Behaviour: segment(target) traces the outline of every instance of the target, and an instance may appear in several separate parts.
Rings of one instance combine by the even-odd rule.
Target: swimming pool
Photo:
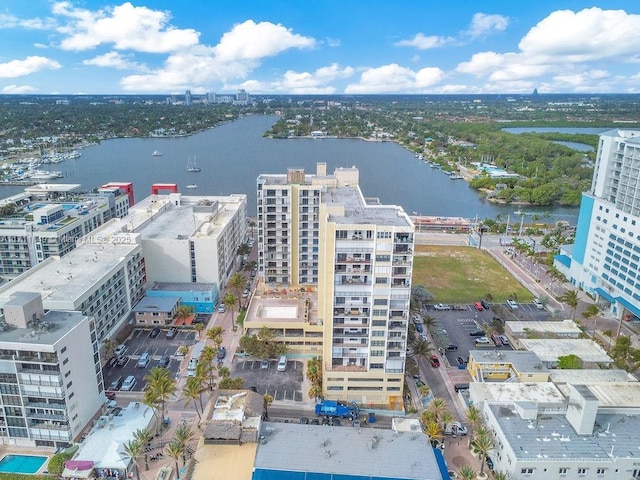
[[[42,456],[20,455],[15,455],[9,454],[4,456],[0,462],[0,472],[10,473],[31,474],[36,474],[48,459],[48,457]]]

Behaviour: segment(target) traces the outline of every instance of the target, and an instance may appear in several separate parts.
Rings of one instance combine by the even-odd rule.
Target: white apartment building
[[[222,289],[234,271],[239,258],[237,252],[239,246],[245,242],[247,225],[246,208],[246,195],[210,196],[184,196],[178,192],[166,195],[151,195],[130,208],[127,216],[100,230],[116,236],[121,232],[134,232],[140,234],[142,247],[146,261],[146,278],[150,285],[156,282],[185,283],[212,283]]]
[[[2,317],[0,323],[0,443],[7,445],[39,447],[56,447],[67,446],[75,440],[105,401],[94,319],[78,312],[51,310],[44,314],[42,298],[39,293],[15,292],[2,306]]]
[[[590,191],[583,194],[574,245],[565,246],[555,258],[554,264],[572,283],[597,297],[599,303],[607,307],[610,314],[627,319],[640,318],[640,130],[628,130],[619,129],[606,132],[600,135],[593,179]]]
[[[42,294],[42,302],[46,310],[59,310],[78,311],[95,318],[95,330],[99,343],[111,336],[129,319],[132,308],[144,295],[146,283],[145,262],[142,251],[140,234],[124,233],[112,234],[107,231],[111,225],[118,224],[119,220],[113,219],[102,228],[93,232],[78,242],[78,247],[63,257],[51,257],[0,287],[0,309],[18,292],[38,292]]]
[[[318,320],[323,327],[323,385],[325,398],[346,400],[397,408],[402,406],[405,357],[406,353],[413,258],[414,224],[400,207],[380,205],[377,199],[366,199],[359,189],[359,171],[355,168],[337,168],[332,175],[327,175],[326,164],[320,162],[315,175],[307,175],[302,169],[289,169],[286,175],[263,174],[258,177],[258,226],[259,270],[267,284],[275,286],[318,286]]]
[[[12,278],[23,273],[35,265],[52,256],[64,256],[75,248],[77,240],[111,219],[123,216],[127,213],[129,206],[129,198],[121,189],[101,189],[95,194],[80,194],[73,192],[81,185],[73,184],[44,184],[26,188],[25,192],[0,200],[0,205],[7,210],[0,218],[0,275]]]

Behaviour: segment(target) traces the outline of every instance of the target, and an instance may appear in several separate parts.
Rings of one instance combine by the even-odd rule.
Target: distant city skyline
[[[540,93],[640,93],[640,3],[623,0],[599,0],[596,6],[583,0],[540,0],[525,2],[502,0],[439,2],[408,0],[396,3],[381,0],[301,2],[287,0],[275,2],[248,0],[235,2],[144,0],[132,2],[93,0],[54,2],[46,0],[4,0],[0,13],[0,94],[174,94],[235,93],[242,88],[251,94],[435,94],[530,93],[535,89]]]

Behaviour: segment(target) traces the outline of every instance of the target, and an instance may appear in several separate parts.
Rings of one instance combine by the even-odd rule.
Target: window
[[[532,475],[534,472],[534,468],[528,467],[530,468],[522,468],[521,470],[521,474],[526,475]]]
[[[586,473],[587,469],[582,467],[580,469],[579,467],[577,471],[578,475],[586,475]]]
[[[561,467],[559,470],[559,474],[562,475],[567,475],[568,469],[567,467]]]
[[[600,476],[604,475],[606,471],[606,468],[597,468],[596,473]]]

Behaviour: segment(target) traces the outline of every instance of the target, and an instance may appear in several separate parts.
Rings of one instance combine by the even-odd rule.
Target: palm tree
[[[234,307],[239,304],[238,303],[237,298],[231,293],[227,293],[223,299],[226,306],[227,306],[231,309],[232,317],[234,317]]]
[[[617,367],[631,372],[638,368],[640,361],[640,351],[632,347],[631,338],[624,335],[618,336],[614,345],[611,351],[611,355],[614,360]]]
[[[208,388],[213,391],[215,384],[214,376],[215,378],[215,368],[214,361],[217,360],[217,350],[213,350],[215,349],[208,345],[203,348],[199,363],[207,364],[208,382]]]
[[[176,318],[178,319],[185,320],[191,316],[192,316],[194,312],[194,308],[192,306],[184,305],[180,305],[177,309],[176,314]]]
[[[103,342],[103,346],[105,353],[105,357],[110,357],[118,346],[118,342],[114,339],[107,339]]]
[[[472,428],[474,432],[480,425],[482,421],[482,415],[480,410],[475,406],[473,405],[468,408],[467,414],[467,420]]]
[[[501,471],[495,471],[493,474],[494,480],[509,480],[509,476],[507,472]]]
[[[226,331],[220,326],[215,326],[206,330],[206,338],[213,341],[217,349],[219,349],[223,341],[223,335]]]
[[[464,466],[463,466],[459,469],[458,474],[461,480],[475,480],[478,475],[478,473],[470,466],[466,465]]]
[[[269,418],[268,411],[268,407],[273,403],[274,399],[270,394],[266,393],[263,396],[263,398],[264,418],[267,419]]]
[[[436,447],[440,440],[443,438],[442,427],[438,422],[432,421],[424,425],[424,430],[432,446]]]
[[[430,330],[436,323],[436,319],[433,317],[428,315],[423,317],[423,323],[427,330],[430,331]]]
[[[131,439],[123,445],[124,453],[132,460],[136,478],[140,479],[139,478],[139,474],[137,461],[139,457],[143,452],[144,446],[135,439]]]
[[[475,435],[471,443],[471,446],[474,453],[479,456],[481,463],[480,475],[483,475],[483,471],[486,461],[486,457],[487,453],[493,449],[495,445],[492,435],[490,434],[479,435]]]
[[[425,357],[431,354],[434,349],[431,343],[421,338],[417,338],[411,345],[412,349],[414,355]]]
[[[176,479],[180,479],[180,472],[178,460],[181,458],[186,447],[186,446],[180,443],[175,440],[171,440],[165,447],[165,450],[170,457],[174,459],[175,463],[176,473]]]
[[[153,435],[149,429],[143,428],[144,429],[139,429],[134,432],[134,439],[141,445],[144,450],[145,466],[145,470],[147,471],[149,470],[148,461],[148,457],[146,447],[149,443],[153,437]]]
[[[147,381],[147,389],[144,393],[152,392],[148,394],[159,403],[162,418],[164,418],[165,412],[165,404],[169,397],[175,393],[177,389],[175,379],[169,376],[169,370],[160,367],[156,367],[151,370],[149,374],[145,375],[144,380]]]
[[[595,339],[597,323],[597,317],[600,311],[599,305],[595,304],[589,304],[581,314],[584,319],[587,320],[590,318],[594,317],[594,322],[593,333],[592,337]]]
[[[436,421],[440,421],[442,414],[448,410],[448,405],[445,399],[437,397],[432,399],[428,406],[428,410],[432,412]]]
[[[191,405],[189,404],[193,401],[196,412],[198,416],[199,420],[201,420],[201,414],[198,408],[198,401],[201,401],[201,394],[206,390],[196,376],[193,376],[188,378],[186,383],[182,390],[182,394],[184,395],[185,399],[185,407]]]
[[[194,435],[190,427],[187,426],[186,423],[181,423],[176,429],[172,440],[183,446],[182,453],[183,463],[183,467],[186,462],[185,453],[189,442],[193,437]]]
[[[571,308],[571,316],[572,320],[575,320],[575,312],[578,305],[578,290],[568,290],[558,298],[563,303],[564,303]]]
[[[196,323],[194,327],[196,331],[198,334],[198,338],[202,338],[202,333],[206,327],[203,323]]]
[[[228,284],[231,289],[235,292],[236,298],[240,298],[242,292],[245,287],[247,279],[244,275],[239,272],[235,272],[229,279]]]
[[[418,391],[421,397],[425,397],[429,395],[430,391],[430,389],[428,385],[424,384],[425,385],[421,385],[418,389]]]
[[[446,428],[446,425],[451,423],[452,422],[453,422],[455,417],[453,415],[450,411],[446,410],[445,412],[444,410],[440,416],[439,420],[443,428]]]
[[[317,383],[313,383],[309,390],[308,394],[310,398],[312,398],[315,400],[323,395],[323,392],[322,385]]]

